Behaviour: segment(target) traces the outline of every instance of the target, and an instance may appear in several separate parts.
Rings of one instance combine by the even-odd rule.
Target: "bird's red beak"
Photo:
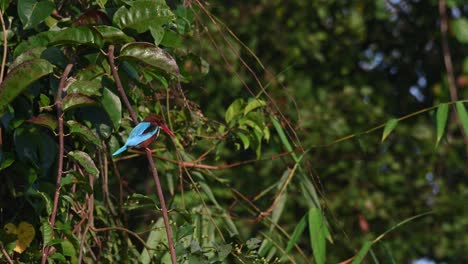
[[[175,136],[164,123],[163,125],[162,123],[161,127],[165,133],[172,137],[176,137]]]

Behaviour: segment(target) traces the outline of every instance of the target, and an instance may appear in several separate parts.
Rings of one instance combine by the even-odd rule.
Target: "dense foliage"
[[[162,202],[156,192],[159,181],[149,166],[154,159],[166,201],[178,263],[325,263],[375,261],[400,263],[423,257],[450,262],[465,262],[468,239],[464,234],[468,217],[465,202],[468,198],[467,174],[468,116],[464,104],[468,95],[468,6],[462,1],[287,1],[271,0],[218,2],[146,0],[126,1],[75,1],[23,0],[1,2],[3,47],[0,80],[0,230],[1,261],[31,263],[171,263]],[[136,122],[151,113],[160,114],[177,137],[160,134],[147,158],[144,150],[134,149],[114,158],[111,154],[124,144]]]

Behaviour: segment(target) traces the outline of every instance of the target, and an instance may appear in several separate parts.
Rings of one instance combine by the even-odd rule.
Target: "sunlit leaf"
[[[385,125],[382,136],[381,142],[383,142],[395,128],[397,126],[398,122],[398,120],[396,119],[390,119]]]
[[[14,250],[15,252],[22,253],[27,249],[33,240],[35,236],[35,229],[30,223],[23,221],[21,222],[20,222],[16,229],[16,232],[18,240],[16,242],[16,246]]]
[[[246,115],[253,110],[255,110],[255,109],[266,105],[266,102],[262,100],[258,99],[252,99],[251,101],[250,99],[247,105],[244,110],[244,115]]]
[[[240,98],[240,99],[235,100],[228,108],[226,111],[225,116],[226,123],[228,123],[229,124],[232,119],[233,121],[233,118],[241,114],[242,114],[244,102],[244,100]]]
[[[71,151],[66,155],[81,165],[80,166],[84,168],[86,172],[92,175],[97,178],[99,174],[99,171],[96,166],[94,162],[89,155],[85,152],[76,150],[77,151]]]
[[[53,65],[46,60],[42,59],[33,59],[20,64],[9,72],[4,80],[0,86],[0,111],[23,91],[32,83],[45,75],[50,74],[53,70]]]
[[[441,104],[437,109],[436,119],[437,125],[437,133],[436,145],[437,147],[440,142],[440,141],[442,138],[446,126],[448,115],[449,105],[447,104]]]
[[[175,75],[179,75],[179,69],[177,63],[173,57],[168,53],[164,50],[150,43],[138,42],[136,43],[131,43],[123,46],[121,50],[120,54],[118,58],[122,60],[129,59],[138,61],[159,69],[171,74]]]
[[[83,26],[79,26],[77,27],[73,27],[67,28],[63,30],[53,38],[51,40],[51,44],[60,45],[73,45],[71,46],[88,45],[102,47],[104,42],[104,41],[100,34],[94,29],[89,27]]]
[[[162,25],[172,20],[175,16],[167,5],[161,1],[135,1],[129,9],[127,7],[123,6],[116,11],[113,18],[113,23],[122,29],[131,29],[135,30],[139,33],[142,33],[146,31],[151,27],[154,27]]]

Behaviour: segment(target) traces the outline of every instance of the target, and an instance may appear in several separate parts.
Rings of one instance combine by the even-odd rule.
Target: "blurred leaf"
[[[48,46],[52,38],[59,34],[57,31],[45,31],[47,32],[42,32],[31,36],[26,40],[22,41],[15,49],[13,54],[15,58],[19,56],[20,54],[29,50],[35,47],[41,47]]]
[[[266,102],[262,100],[258,99],[252,99],[251,101],[250,99],[247,105],[244,110],[244,116],[248,114],[250,112],[256,109],[257,108],[261,107],[266,105]]]
[[[100,26],[95,26],[95,28],[103,38],[105,43],[114,44],[122,44],[136,41],[131,37],[125,34],[124,32],[117,28],[111,26],[103,25],[98,25]]]
[[[20,64],[28,61],[33,59],[37,59],[41,58],[42,53],[48,48],[41,46],[40,47],[36,47],[29,49],[26,51],[22,53],[10,64],[8,72],[16,67]]]
[[[14,163],[15,159],[14,155],[12,153],[8,152],[3,152],[1,149],[0,152],[0,171],[5,169],[12,165]]]
[[[71,151],[66,155],[81,165],[80,166],[84,168],[86,172],[92,175],[96,178],[99,176],[99,171],[90,156],[85,152],[80,151],[76,150],[77,151]]]
[[[248,136],[243,133],[239,131],[238,131],[235,133],[238,138],[242,141],[244,150],[248,149],[248,148],[250,145],[250,141],[248,137]]]
[[[87,141],[93,144],[99,148],[101,148],[101,142],[97,135],[93,133],[90,129],[83,125],[73,120],[70,120],[66,122],[66,125],[70,128],[70,133],[78,135]]]
[[[451,21],[451,28],[455,36],[459,42],[464,43],[468,43],[468,19],[466,18],[459,18]]]
[[[152,248],[157,248],[157,246],[163,244],[167,244],[167,239],[166,232],[164,227],[164,223],[162,218],[158,218],[160,219],[153,225],[151,230],[152,230],[149,235],[146,242],[147,247]],[[139,263],[146,264],[150,264],[154,254],[156,253],[155,250],[147,250],[145,247],[141,253],[139,260]]]
[[[56,36],[51,39],[51,45],[70,45],[74,46],[85,45],[89,45],[99,47],[103,46],[104,41],[100,34],[94,29],[89,27],[82,26],[67,28],[61,31]]]
[[[77,107],[88,106],[97,105],[97,102],[90,98],[86,96],[79,94],[68,94],[63,100],[63,111],[67,111]]]
[[[141,1],[134,1],[129,10],[127,7],[123,6],[116,11],[113,18],[113,23],[123,30],[128,28],[136,30],[138,33],[142,33],[146,31],[151,27],[159,26],[169,22],[175,17],[168,6],[161,1]]]
[[[373,244],[371,241],[366,241],[358,253],[354,258],[352,262],[352,264],[358,264],[362,262]]]
[[[173,57],[168,53],[162,49],[150,43],[138,42],[136,43],[131,43],[123,46],[120,53],[119,59],[127,59],[136,60],[144,63],[164,71],[170,74],[179,75],[179,69],[177,63]]]
[[[289,253],[291,249],[292,249],[299,239],[303,232],[306,226],[306,218],[308,218],[308,214],[305,214],[296,226],[287,245],[286,249],[286,253]]]
[[[385,125],[382,136],[381,142],[383,142],[393,130],[394,130],[398,123],[398,120],[394,118],[387,121],[387,123]]]
[[[57,129],[58,125],[57,118],[49,114],[40,114],[39,116],[30,118],[30,119],[26,121],[28,122],[45,127],[53,131],[54,131]]]
[[[5,12],[11,2],[11,0],[0,0],[0,6],[2,13],[6,13]]]
[[[111,120],[115,130],[119,130],[118,129],[120,125],[122,112],[122,107],[121,102],[119,97],[106,88],[104,88],[101,104]]]
[[[68,240],[63,240],[63,242],[61,242],[61,246],[62,250],[61,253],[65,256],[72,257],[76,257],[76,251],[72,243]]]
[[[154,44],[157,45],[159,45],[161,42],[164,36],[165,32],[164,28],[160,26],[152,26],[148,29],[150,29],[150,32],[154,40]]]
[[[31,0],[18,0],[17,9],[18,7],[18,14],[23,25],[25,29],[36,27],[40,23],[51,14],[55,7],[54,3],[50,1],[46,0],[41,1]]]
[[[281,125],[275,117],[271,116],[270,118],[272,122],[274,127],[278,134],[282,143],[286,149],[287,151],[292,152],[292,148],[286,135],[285,134]],[[296,160],[295,160],[296,162],[298,161]]]
[[[229,124],[231,120],[235,119],[233,118],[241,114],[243,109],[244,101],[243,99],[239,98],[240,99],[236,99],[228,108],[225,114],[225,119],[227,124],[228,123]]]
[[[311,208],[308,213],[308,219],[310,238],[310,244],[311,242],[314,258],[316,263],[321,264],[325,264],[326,250],[326,242],[324,232],[325,224],[323,221],[322,212],[317,208]]]
[[[7,75],[5,79],[0,86],[0,113],[4,107],[14,99],[32,83],[42,77],[53,72],[53,65],[47,61],[42,59],[34,59],[29,61],[22,63],[10,71]]]
[[[462,102],[456,102],[456,107],[458,115],[464,129],[465,133],[465,135],[468,135],[468,114]]]
[[[441,140],[444,133],[447,121],[448,115],[449,105],[447,104],[441,104],[437,109],[436,119],[437,123],[437,132],[436,147],[437,147]]]
[[[21,222],[20,222],[16,229],[16,232],[18,240],[16,242],[16,246],[14,250],[15,252],[22,253],[27,249],[33,240],[35,236],[35,229],[30,223],[23,221]]]

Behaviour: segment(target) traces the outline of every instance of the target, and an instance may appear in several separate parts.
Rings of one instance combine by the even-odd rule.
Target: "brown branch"
[[[7,54],[7,44],[8,42],[7,37],[7,33],[4,20],[3,18],[3,14],[4,13],[0,12],[0,20],[2,29],[3,39],[3,50],[2,61],[0,71],[0,84],[3,82],[4,72],[6,64]]]
[[[49,220],[51,227],[53,233],[56,217],[61,186],[61,181],[63,169],[64,147],[64,132],[63,123],[62,100],[62,91],[66,85],[67,77],[73,67],[73,64],[68,64],[65,69],[61,77],[59,85],[57,92],[55,103],[57,110],[58,124],[59,146],[59,155],[57,172],[56,187],[53,204],[53,210]],[[50,247],[45,246],[44,249],[41,263],[45,264],[46,262]]]
[[[172,232],[170,226],[169,219],[164,197],[159,179],[157,170],[153,160],[151,150],[149,149],[144,149],[146,150],[148,162],[150,166],[153,176],[157,190],[158,197],[161,203],[162,213],[166,229],[166,233],[167,235],[172,264],[177,264],[177,259],[173,239]],[[109,45],[108,54],[107,54],[113,77],[117,87],[117,89],[128,110],[135,126],[138,124],[137,116],[132,107],[128,99],[124,90],[115,64],[114,49],[115,49],[113,45]]]
[[[446,70],[449,87],[450,96],[452,102],[458,101],[458,93],[456,85],[455,77],[454,72],[450,49],[448,41],[448,20],[446,2],[445,0],[439,0],[439,12],[441,20],[440,23],[440,29],[442,37],[442,45],[444,62]],[[460,124],[460,129],[464,139],[465,145],[468,145],[468,135],[465,134],[464,130],[461,125],[461,121],[454,111],[452,116],[455,121]],[[454,110],[456,105],[453,105]]]

